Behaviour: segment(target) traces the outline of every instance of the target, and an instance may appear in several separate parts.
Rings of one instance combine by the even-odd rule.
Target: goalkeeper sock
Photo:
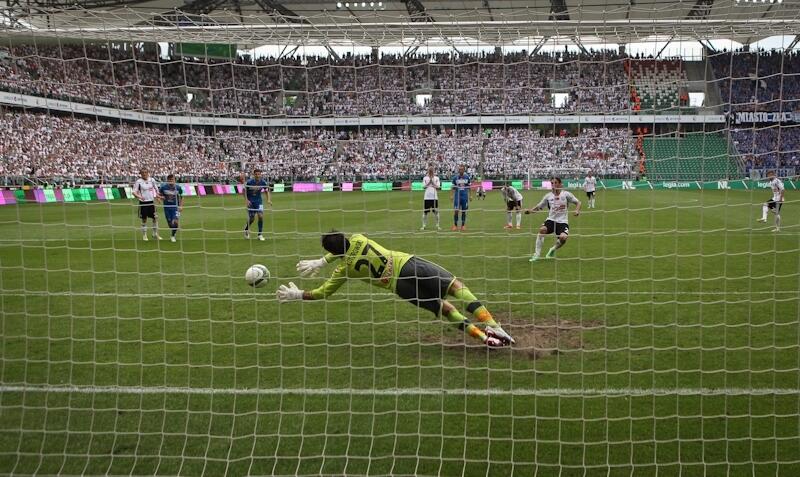
[[[458,299],[468,303],[467,309],[478,321],[487,326],[497,326],[497,324],[488,310],[485,306],[483,306],[467,287],[463,287],[455,291],[451,294]]]
[[[158,234],[158,223],[154,221],[152,226],[153,236],[157,236]]]
[[[468,319],[461,314],[455,309],[444,315],[449,322],[457,325],[459,329],[463,330],[464,332],[473,337],[481,340],[482,342],[486,340],[486,334],[476,326],[470,323]]]
[[[781,218],[780,214],[776,214],[775,217],[775,225],[776,229],[779,229],[781,224]]]
[[[521,226],[522,214],[522,212],[521,211],[517,211],[516,214],[516,226],[519,227]]]
[[[556,250],[562,247],[565,242],[563,242],[559,239],[557,239],[552,249],[555,250]]]
[[[466,222],[466,219],[467,213],[463,211],[461,213],[461,222],[462,226],[465,226]]]
[[[422,217],[422,226],[423,228],[426,227],[427,223],[427,217],[428,213],[427,212],[423,212]]]
[[[259,219],[258,222],[258,233],[261,234],[262,234],[263,230],[263,219]]]
[[[439,212],[437,209],[435,212],[436,220],[436,224],[438,228],[440,225],[440,217]]]
[[[512,212],[508,211],[510,212],[507,212],[507,225],[511,226],[512,224]]]
[[[541,234],[537,236],[535,247],[535,255],[540,255],[541,251],[545,238],[545,236]]]
[[[454,225],[457,226],[458,226],[458,214],[457,210],[454,214]]]
[[[142,223],[141,228],[142,233],[145,234],[146,234],[146,222],[144,223]]]
[[[760,219],[766,221],[768,210],[769,210],[767,205],[765,203],[762,207],[762,219]]]

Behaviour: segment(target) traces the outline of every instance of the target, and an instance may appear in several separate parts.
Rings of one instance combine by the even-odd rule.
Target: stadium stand
[[[172,173],[187,179],[205,181],[235,179],[242,169],[261,168],[269,178],[279,180],[316,179],[323,177],[342,180],[405,179],[422,176],[430,163],[444,173],[454,172],[460,163],[467,163],[471,170],[476,171],[483,155],[486,178],[520,178],[553,174],[577,177],[591,170],[604,177],[629,177],[638,159],[629,129],[584,128],[576,138],[565,134],[545,137],[537,130],[522,128],[496,129],[412,129],[407,133],[402,129],[365,129],[349,132],[335,132],[329,129],[217,129],[213,134],[203,129],[148,127],[42,114],[7,112],[0,117],[0,176],[38,178],[45,180],[89,182],[125,182],[136,176],[140,168],[145,167],[157,178]]]
[[[751,169],[763,170],[768,169],[794,169],[792,175],[800,171],[800,127],[795,126],[787,127],[771,127],[755,129],[751,128],[733,129],[731,135],[734,146],[743,160],[744,172],[749,175]]]
[[[645,138],[643,145],[645,155],[648,178],[659,180],[685,180],[708,181],[737,177],[739,173],[737,164],[728,154],[726,138],[718,134],[692,133],[679,138],[671,137]]]
[[[711,62],[726,110],[733,112],[742,111],[791,111],[800,110],[800,52],[758,51],[751,52],[742,50],[731,52],[725,52],[712,56]]]
[[[162,58],[155,52],[132,47],[124,49],[107,46],[10,45],[0,61],[0,89],[5,91],[99,105],[152,112],[189,113],[258,117],[284,116],[341,116],[518,114],[568,112],[623,112],[629,110],[629,85],[623,65],[625,57],[607,50],[578,53],[560,52],[529,55],[525,52],[505,54],[421,54],[407,57],[384,54],[378,61],[370,56],[349,56],[339,59],[327,57],[238,58],[233,61],[186,58],[170,60]],[[570,99],[561,107],[552,106],[552,92],[567,91]],[[418,99],[417,94],[430,95],[426,100]]]
[[[632,101],[639,106],[638,110],[647,113],[676,111],[688,105],[688,95],[686,86],[688,79],[680,61],[674,60],[659,61],[648,59],[632,59],[624,63],[630,76]]]

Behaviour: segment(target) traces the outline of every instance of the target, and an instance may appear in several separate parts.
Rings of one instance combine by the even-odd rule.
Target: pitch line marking
[[[796,395],[800,394],[800,389],[788,388],[585,388],[505,389],[496,388],[486,389],[395,388],[374,389],[358,388],[213,388],[130,386],[52,385],[0,385],[0,393],[35,393],[99,395],[103,394],[152,395],[170,394],[191,395],[268,396],[298,395],[303,396],[382,396],[388,397],[411,396],[514,396],[547,397],[625,397],[668,396],[757,396]]]

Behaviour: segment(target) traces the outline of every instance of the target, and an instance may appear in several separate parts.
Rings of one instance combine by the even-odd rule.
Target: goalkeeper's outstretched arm
[[[288,285],[281,285],[276,292],[278,300],[281,302],[301,300],[318,300],[326,298],[336,292],[347,280],[346,267],[343,262],[334,271],[330,278],[321,285],[313,290],[307,291],[299,289],[293,282],[289,282]],[[301,261],[297,266],[299,271],[303,262],[315,262],[319,266],[319,261]],[[325,262],[314,271],[317,271],[327,263],[326,256],[320,259]],[[302,271],[300,276],[311,276],[310,273],[304,275]]]

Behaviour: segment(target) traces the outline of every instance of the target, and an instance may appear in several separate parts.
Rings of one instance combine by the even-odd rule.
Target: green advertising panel
[[[46,202],[56,202],[56,200],[55,193],[53,189],[45,189],[44,191],[44,195]]]
[[[392,191],[392,182],[363,182],[362,185],[362,191]]]
[[[21,190],[16,190],[13,192],[17,202],[22,203],[26,202],[26,199],[24,194],[24,190],[19,189]]]
[[[178,43],[172,45],[176,54],[180,56],[203,57],[228,58],[234,58],[237,51],[236,45],[228,44],[198,43]]]
[[[114,199],[119,199],[121,198],[121,194],[119,189],[115,188],[112,188],[111,191]]]
[[[277,184],[274,184],[273,187],[273,192],[278,192],[280,193],[285,192],[285,184],[281,183]]]
[[[332,183],[323,183],[322,186],[322,191],[325,192],[332,192],[334,189],[334,184]]]
[[[453,186],[452,182],[448,181],[444,182],[442,184],[441,190],[445,191],[449,191],[452,190]]]
[[[511,181],[511,186],[517,189],[522,189],[523,187],[523,181],[519,180],[517,181]]]
[[[74,198],[72,189],[63,189],[62,191],[65,203],[66,202],[72,202],[75,200]]]
[[[421,181],[413,181],[411,185],[411,190],[414,191],[421,191],[424,189],[423,184]]]

